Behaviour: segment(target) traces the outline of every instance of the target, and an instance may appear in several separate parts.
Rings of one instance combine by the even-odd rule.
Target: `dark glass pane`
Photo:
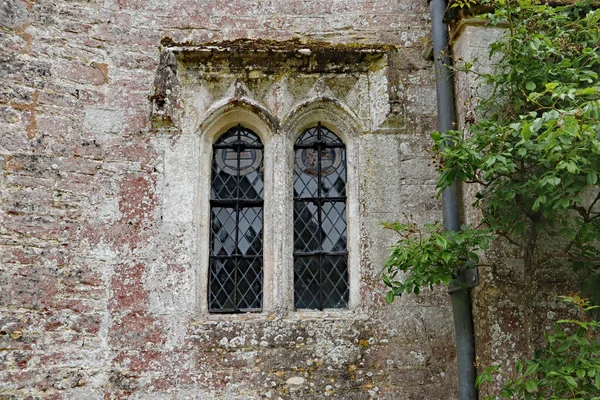
[[[240,259],[238,266],[238,275],[237,290],[238,294],[237,299],[238,301],[237,308],[241,310],[256,310],[262,308],[262,260],[257,258],[255,259]]]
[[[318,127],[314,127],[307,130],[297,139],[296,144],[297,145],[307,145],[312,144],[316,141],[318,140]]]
[[[345,153],[341,140],[332,132],[325,128],[319,126],[308,130],[297,139],[295,153],[295,168],[294,191],[296,197],[340,197],[345,196],[346,170]],[[306,146],[316,146],[307,148]]]
[[[294,188],[294,195],[297,197],[315,197],[319,195],[319,175],[321,179],[321,196],[326,197],[341,197],[345,196],[346,173],[345,168],[345,150],[342,148],[327,148],[320,150],[308,148],[296,148]],[[320,165],[319,162],[319,153],[320,155]]]
[[[296,257],[294,263],[294,304],[296,309],[321,309],[320,304],[320,266],[318,260],[319,256],[307,256],[303,257]]]
[[[334,163],[328,166],[322,161],[322,181],[321,188],[323,197],[346,197],[346,170],[345,149],[336,148],[334,149],[329,149],[335,151],[334,157],[337,159]]]
[[[235,260],[231,259],[212,259],[210,265],[209,310],[229,310],[233,311],[235,303]]]
[[[247,207],[240,209],[238,232],[238,250],[240,255],[262,255],[262,207]]]
[[[236,250],[235,236],[236,232],[236,212],[234,208],[226,207],[213,207],[211,211],[212,211],[211,253],[211,255],[218,255],[222,256],[235,254]]]
[[[312,144],[319,139],[323,141],[328,145],[344,145],[340,138],[336,136],[333,132],[326,128],[322,126],[318,126],[309,129],[306,131],[297,139],[296,144],[299,145],[308,145]],[[320,135],[318,134],[320,129]]]
[[[251,131],[238,125],[221,136],[213,146],[213,154],[211,188],[211,254],[209,284],[209,309],[213,312],[229,312],[260,311],[262,304],[262,246],[263,224],[262,204],[263,188],[263,149],[258,136]],[[259,200],[249,204],[248,200]]]
[[[347,306],[349,293],[348,286],[348,272],[346,256],[321,256],[322,279],[323,303],[323,308],[344,308]]]
[[[312,149],[296,149],[295,154],[296,159],[295,164],[294,189],[294,197],[316,197],[318,194],[318,162],[316,161],[317,157],[317,151]]]
[[[254,146],[255,145],[261,146],[260,138],[255,133],[248,129],[240,125],[231,128],[219,137],[215,144],[216,145],[232,145],[238,141],[238,134],[242,139],[245,144]]]
[[[329,252],[346,250],[346,207],[344,202],[324,202],[321,209],[322,216],[321,219],[322,223],[321,227],[323,234],[322,250]]]
[[[244,199],[249,200],[262,199],[263,191],[263,150],[258,136],[246,128],[239,126],[231,129],[221,136],[215,144],[213,149],[214,153],[212,167],[212,184],[211,199]]]
[[[232,199],[236,197],[236,190],[238,186],[238,177],[234,175],[231,175],[223,171],[216,162],[213,162],[212,171],[212,176],[211,199]],[[235,152],[228,148],[227,151],[235,156]]]
[[[310,251],[315,251],[320,249],[320,237],[322,236],[320,231],[318,217],[318,208],[313,202],[298,201],[294,201],[294,247],[295,251],[305,252]]]
[[[346,226],[346,153],[342,142],[334,133],[319,125],[306,131],[297,141],[295,147],[294,210],[294,287],[296,308],[322,309],[327,308],[345,308],[348,302],[348,282]]]
[[[262,199],[263,193],[263,184],[262,175],[263,177],[262,165],[260,165],[260,169],[251,172],[245,175],[239,177],[239,199],[252,200]]]

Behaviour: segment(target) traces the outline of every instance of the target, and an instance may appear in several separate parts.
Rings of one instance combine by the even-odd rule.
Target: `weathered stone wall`
[[[456,376],[451,314],[442,290],[384,305],[378,275],[394,237],[381,229],[378,221],[400,219],[405,212],[421,222],[439,216],[427,135],[436,125],[427,0],[371,0],[159,1],[149,0],[61,1],[5,0],[0,6],[0,119],[3,123],[0,138],[0,398],[96,399],[319,398],[456,399]],[[294,133],[281,128],[319,103],[336,104],[338,128],[353,127],[352,142],[354,210],[349,214],[350,252],[356,263],[350,286],[356,296],[348,311],[300,313],[289,309],[289,285],[288,254],[274,248],[269,267],[273,291],[265,292],[266,310],[260,314],[216,317],[205,313],[205,232],[204,143],[209,143],[210,119],[228,107],[258,116],[269,114],[273,149],[269,156],[284,163]],[[328,60],[339,69],[292,69],[224,71],[211,81],[201,73],[212,59],[186,58],[174,48],[228,44],[214,54],[223,67],[232,61],[226,55],[235,39],[261,40],[267,51],[277,41],[294,44],[283,57],[318,61],[301,48],[324,54],[345,44],[345,55],[360,54],[366,47],[379,49],[377,61],[356,63],[366,70],[344,69],[344,60]],[[171,50],[176,58],[159,62]],[[286,177],[274,175],[274,182],[285,182]]]

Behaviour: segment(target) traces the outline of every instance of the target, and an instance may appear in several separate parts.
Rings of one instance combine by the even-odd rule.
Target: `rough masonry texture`
[[[428,9],[425,0],[378,1],[218,1],[35,1],[7,0],[1,3],[0,138],[1,264],[0,273],[0,399],[188,399],[319,398],[456,399],[456,376],[451,313],[443,290],[385,305],[378,275],[394,237],[380,227],[379,222],[401,218],[403,212],[423,221],[440,214],[434,187],[436,172],[430,165],[428,132],[436,128],[434,80],[430,52]],[[297,135],[305,115],[326,119],[349,142],[354,170],[348,247],[353,259],[350,309],[333,312],[296,312],[290,305],[289,254],[274,248],[265,269],[265,310],[259,314],[214,316],[206,313],[206,152],[229,114],[268,130],[274,186],[288,178],[274,166],[287,157]],[[272,222],[272,237],[290,230]],[[287,194],[272,193],[272,200],[285,201]]]
[[[429,132],[436,129],[435,89],[427,0],[195,0],[107,0],[99,1],[3,0],[0,11],[0,399],[280,399],[308,398],[457,399],[457,376],[451,312],[446,293],[440,289],[385,305],[378,274],[395,239],[379,222],[401,219],[404,213],[421,222],[442,218],[435,194],[436,172],[431,165]],[[264,291],[263,313],[217,316],[206,311],[211,143],[233,123],[248,124],[265,142],[266,197]],[[348,149],[348,235],[350,299],[348,310],[296,311],[293,307],[291,250],[293,241],[290,178],[293,168],[293,143],[303,129],[322,121],[345,141]],[[522,328],[488,311],[483,295],[478,305],[486,361],[504,360],[511,333]]]

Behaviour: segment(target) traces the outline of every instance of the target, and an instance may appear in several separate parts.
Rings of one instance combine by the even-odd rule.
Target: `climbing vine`
[[[584,278],[582,290],[589,292],[600,289],[600,82],[600,10],[594,8],[592,1],[579,1],[572,5],[556,7],[536,4],[532,1],[500,0],[494,3],[494,12],[488,16],[490,26],[506,25],[506,36],[491,45],[490,57],[494,62],[494,72],[486,74],[474,71],[471,63],[456,67],[467,73],[478,74],[490,92],[477,107],[475,117],[461,130],[433,134],[435,159],[441,172],[437,186],[440,192],[457,182],[477,185],[475,206],[481,208],[483,217],[480,226],[463,226],[460,232],[448,232],[433,224],[420,227],[410,222],[384,225],[402,236],[394,246],[383,272],[383,281],[390,288],[386,300],[390,302],[403,293],[418,293],[421,287],[450,282],[459,271],[478,261],[479,250],[486,250],[489,241],[501,238],[522,249],[526,272],[531,277],[538,267],[560,260],[570,263]],[[552,240],[553,246],[539,246],[542,235],[544,240]]]

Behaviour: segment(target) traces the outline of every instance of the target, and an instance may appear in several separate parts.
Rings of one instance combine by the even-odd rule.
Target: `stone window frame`
[[[280,121],[260,104],[245,98],[223,100],[213,105],[195,131],[200,137],[200,170],[196,203],[197,215],[198,243],[200,264],[197,272],[199,313],[203,317],[213,319],[261,318],[273,314],[286,315],[343,316],[360,311],[360,292],[359,181],[358,177],[359,153],[359,135],[362,130],[351,112],[334,99],[320,98],[312,99],[296,106]],[[258,135],[264,146],[263,287],[262,312],[245,314],[228,314],[210,313],[208,307],[210,215],[210,204],[212,145],[222,133],[239,124],[251,130]],[[338,136],[346,144],[347,180],[347,202],[346,206],[349,292],[348,307],[343,309],[307,310],[294,310],[293,215],[293,175],[295,158],[293,146],[299,136],[319,122]]]

